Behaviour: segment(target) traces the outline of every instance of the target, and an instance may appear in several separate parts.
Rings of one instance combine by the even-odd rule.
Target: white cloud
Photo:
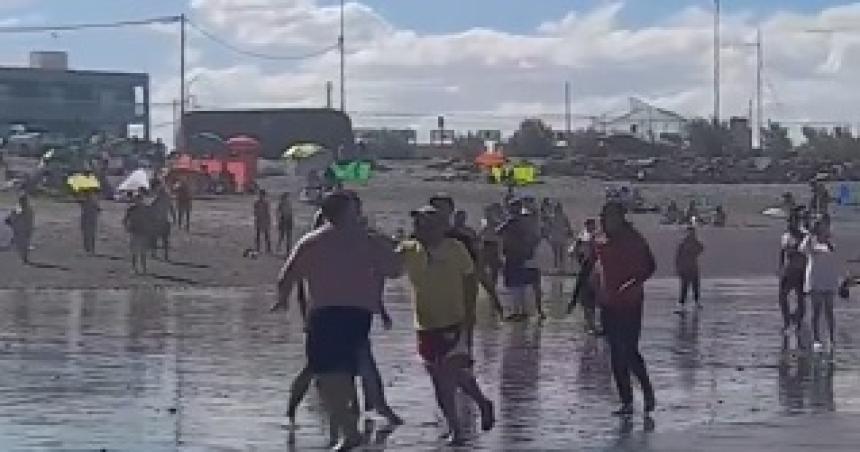
[[[573,11],[561,18],[549,18],[532,32],[521,34],[478,28],[443,34],[427,34],[397,27],[368,6],[353,1],[346,5],[348,106],[357,124],[434,127],[436,114],[447,114],[452,127],[514,127],[520,116],[542,115],[559,127],[562,123],[564,80],[572,81],[575,113],[596,116],[625,109],[629,96],[638,96],[687,115],[709,115],[712,110],[712,16],[709,10],[693,6],[650,26],[634,26],[624,23],[620,14],[624,5],[616,0],[590,10]],[[768,109],[776,119],[822,118],[860,120],[860,96],[853,87],[860,72],[860,34],[821,35],[803,32],[809,28],[852,27],[860,21],[860,2],[808,14],[776,12],[762,19],[744,13],[724,17],[724,116],[745,114],[755,86],[755,57],[752,49],[729,46],[754,39],[758,24],[764,29]],[[193,90],[202,106],[274,105],[291,106],[323,105],[325,80],[337,80],[338,58],[335,52],[307,61],[281,64],[243,59],[234,65],[227,54],[194,40],[197,57],[192,67],[201,80]],[[325,6],[314,0],[190,0],[196,22],[245,49],[276,54],[294,54],[335,44],[338,32],[338,10],[328,2]],[[392,113],[388,118],[367,112]],[[393,113],[421,113],[419,117]]]

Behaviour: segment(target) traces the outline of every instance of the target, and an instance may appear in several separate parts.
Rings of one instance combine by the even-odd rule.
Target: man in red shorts
[[[438,404],[448,424],[451,445],[463,444],[464,440],[456,409],[456,392],[459,388],[477,403],[481,413],[481,426],[484,431],[491,430],[495,422],[492,402],[483,394],[475,378],[469,369],[471,365],[466,335],[468,325],[466,301],[466,285],[474,279],[477,270],[465,246],[456,239],[446,237],[448,218],[433,206],[426,206],[412,212],[415,239],[403,242],[399,248],[412,286],[419,352],[432,379]]]

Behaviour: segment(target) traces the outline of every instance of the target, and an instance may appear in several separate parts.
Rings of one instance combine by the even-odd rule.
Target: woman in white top
[[[800,251],[807,255],[807,261],[805,287],[810,294],[813,306],[813,315],[812,319],[815,351],[820,351],[824,347],[821,341],[819,324],[822,308],[824,310],[829,331],[830,349],[832,350],[834,335],[834,325],[833,302],[839,287],[840,271],[840,264],[835,253],[835,249],[831,239],[829,224],[823,221],[818,221],[814,225],[812,233],[806,236],[800,247]]]

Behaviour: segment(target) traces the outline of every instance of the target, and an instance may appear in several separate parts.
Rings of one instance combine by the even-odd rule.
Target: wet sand
[[[0,291],[0,405],[0,441],[8,450],[241,451],[322,450],[327,437],[317,396],[312,390],[298,414],[299,430],[291,433],[283,427],[289,380],[303,366],[303,335],[295,308],[287,314],[267,313],[269,294],[251,289],[190,290],[141,288],[136,290],[34,291]],[[642,348],[656,385],[658,400],[654,431],[648,433],[639,415],[628,425],[608,415],[617,402],[604,343],[584,335],[579,311],[564,319],[560,314],[571,285],[549,279],[551,319],[542,326],[494,322],[482,302],[476,342],[477,376],[496,403],[499,424],[491,433],[474,433],[469,450],[665,450],[636,448],[646,438],[684,451],[690,438],[701,438],[725,424],[746,424],[746,430],[733,430],[736,444],[753,445],[762,440],[762,428],[817,414],[860,413],[860,350],[856,336],[860,322],[860,310],[855,303],[837,302],[838,342],[834,364],[804,353],[795,358],[783,354],[773,287],[769,279],[720,279],[705,283],[705,308],[700,315],[683,319],[671,314],[676,288],[673,280],[657,280],[649,284]],[[391,404],[407,422],[389,435],[369,425],[370,450],[420,451],[440,449],[441,420],[433,402],[431,385],[416,355],[406,286],[401,281],[389,285],[387,295],[396,324],[388,333],[375,326],[372,339]],[[801,450],[814,450],[813,444],[831,444],[837,439],[809,435]],[[760,450],[742,447],[704,450]]]
[[[253,246],[252,196],[230,196],[196,201],[192,219],[192,233],[174,230],[172,262],[151,261],[149,276],[139,277],[132,273],[128,259],[128,239],[120,224],[126,204],[104,201],[97,244],[98,258],[84,256],[79,225],[79,207],[72,203],[59,203],[45,199],[35,199],[37,225],[32,256],[36,266],[22,266],[11,252],[0,252],[0,288],[124,288],[142,286],[181,287],[270,287],[284,256],[262,256],[258,259],[243,258],[243,252]],[[721,203],[728,209],[729,227],[724,229],[702,228],[700,234],[707,249],[702,261],[704,278],[770,276],[776,273],[779,240],[785,222],[759,214],[763,209],[776,203],[784,191],[794,191],[798,199],[805,200],[807,188],[803,186],[679,186],[642,186],[648,201],[664,204],[671,197],[683,204],[690,198],[708,198],[712,204]],[[378,174],[367,186],[356,187],[373,222],[386,232],[393,233],[399,228],[410,231],[409,210],[424,203],[431,194],[442,190],[452,194],[471,217],[470,223],[477,228],[483,205],[501,199],[502,188],[477,182],[458,183],[426,182],[421,178],[429,173],[417,164],[397,164],[396,171]],[[544,184],[522,189],[521,194],[560,199],[577,230],[585,218],[597,215],[603,199],[605,183],[571,178],[547,178]],[[630,218],[648,237],[658,259],[658,273],[663,276],[672,276],[674,249],[682,233],[679,227],[660,225],[657,215],[634,215]],[[860,247],[860,211],[856,208],[837,208],[835,215],[835,231],[838,249],[846,260],[857,258]],[[262,179],[260,184],[269,191],[273,200],[283,191],[297,193],[301,184],[297,178],[288,176]],[[306,229],[312,212],[309,206],[296,202],[297,232]],[[12,193],[0,194],[0,206],[11,207],[14,203]],[[548,269],[552,255],[545,244],[541,253]]]

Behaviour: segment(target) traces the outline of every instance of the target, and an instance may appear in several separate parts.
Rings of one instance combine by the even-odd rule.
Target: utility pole
[[[721,115],[721,87],[720,83],[721,69],[721,39],[720,35],[721,11],[721,5],[720,0],[714,0],[715,4],[714,21],[714,123],[719,126]]]
[[[342,112],[346,112],[345,77],[345,33],[344,0],[340,0],[340,32],[338,41],[340,54],[340,109]]]
[[[185,151],[186,143],[184,122],[186,110],[186,58],[186,16],[182,13],[179,17],[180,27],[180,96],[179,103],[180,105],[178,143],[174,143],[178,151]]]
[[[763,96],[763,73],[764,69],[763,52],[763,43],[761,27],[760,26],[757,30],[756,52],[757,60],[756,91],[756,125],[759,149],[762,145],[762,132],[764,125]]]
[[[572,133],[571,116],[571,95],[570,82],[565,82],[564,89],[565,87],[565,133],[566,131],[565,139],[567,146],[569,152],[571,148],[571,137]]]
[[[333,105],[333,84],[331,81],[327,81],[325,85],[326,95],[326,108],[328,109],[332,109]]]

